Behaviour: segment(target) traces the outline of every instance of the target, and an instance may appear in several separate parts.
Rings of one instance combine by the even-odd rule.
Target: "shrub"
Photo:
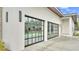
[[[79,32],[75,32],[74,34],[75,36],[79,36]]]
[[[4,45],[4,43],[1,39],[0,42],[0,51],[5,51],[6,49]]]

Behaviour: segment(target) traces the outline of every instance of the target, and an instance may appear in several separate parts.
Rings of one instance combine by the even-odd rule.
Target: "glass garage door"
[[[59,35],[59,25],[51,22],[48,22],[48,39],[53,38],[51,37],[55,37]]]
[[[26,15],[25,17],[26,17],[25,21],[26,19],[25,24],[25,46],[28,46],[39,42],[43,41],[44,37],[44,21],[43,20],[32,17]]]

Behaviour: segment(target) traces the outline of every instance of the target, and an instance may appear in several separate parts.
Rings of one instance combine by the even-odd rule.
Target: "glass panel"
[[[28,45],[27,40],[25,40],[25,45]]]
[[[36,42],[38,42],[38,37],[36,37]]]
[[[42,41],[44,37],[42,35]]]
[[[31,40],[33,39],[29,39],[29,42],[27,43],[31,44],[33,42]]]
[[[41,35],[39,38],[39,41],[41,41]]]
[[[33,38],[33,43],[35,43],[35,38]]]

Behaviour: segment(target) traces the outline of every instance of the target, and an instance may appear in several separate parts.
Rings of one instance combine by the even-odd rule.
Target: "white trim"
[[[60,11],[59,10],[57,7],[55,7],[59,13],[63,15],[64,16],[62,12]]]

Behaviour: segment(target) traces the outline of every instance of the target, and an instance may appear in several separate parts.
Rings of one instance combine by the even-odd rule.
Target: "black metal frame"
[[[19,22],[22,22],[22,11],[19,11]]]
[[[44,21],[44,20],[34,17],[24,14],[26,15],[23,16],[27,17],[39,20]]]
[[[32,43],[31,44],[27,44],[26,46],[26,41],[25,42],[25,47],[32,45],[37,43],[44,41],[44,26],[44,20],[37,18],[26,15],[25,16],[25,17],[30,18],[43,22],[43,25],[41,25],[43,28],[43,30],[41,30],[42,32],[40,33],[43,33],[41,37],[39,37],[39,33],[38,32],[38,37],[37,37],[34,38],[35,37],[30,37],[32,38]],[[28,41],[29,41],[30,38],[26,38],[24,39]],[[41,39],[41,41],[39,39],[40,38],[42,38],[43,38],[43,40]],[[37,42],[36,40],[38,38],[38,40]],[[35,39],[34,43],[33,40],[34,39]],[[36,36],[36,32],[35,35]],[[33,34],[31,35],[33,36]]]
[[[6,22],[8,22],[8,12],[6,12]]]
[[[49,38],[48,37],[48,33],[47,36],[48,40],[55,37],[59,36],[59,24],[57,24],[49,21],[47,22],[53,24],[57,25],[58,29],[57,28],[58,34],[57,32],[58,35],[53,36]],[[47,28],[47,30],[48,30],[48,29]]]

